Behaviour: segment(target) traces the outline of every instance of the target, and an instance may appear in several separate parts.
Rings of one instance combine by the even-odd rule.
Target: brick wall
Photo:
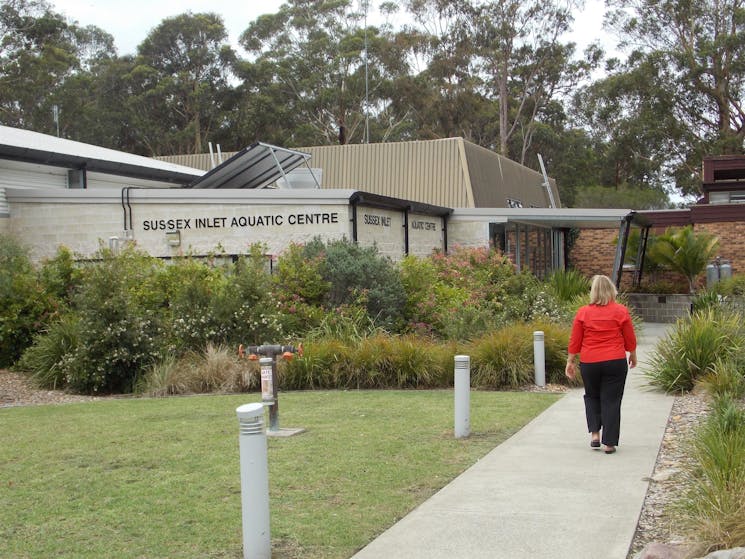
[[[613,268],[616,246],[615,241],[618,235],[618,229],[582,229],[569,252],[568,259],[570,266],[578,270],[588,277],[598,274],[611,276]]]
[[[618,229],[584,229],[580,233],[569,253],[568,261],[570,266],[578,270],[588,277],[597,274],[612,275]],[[719,238],[719,247],[718,255],[723,259],[731,261],[733,274],[745,274],[745,221],[736,222],[701,223],[693,226],[696,232],[707,232]],[[665,282],[681,288],[682,292],[687,291],[687,281],[680,274],[664,271],[651,276],[643,276],[642,284]],[[625,271],[622,275],[621,289],[626,289],[632,286],[633,274]],[[700,287],[705,286],[705,272],[698,281]],[[664,234],[664,228],[651,231],[656,235]]]
[[[714,235],[719,238],[719,250],[718,255],[723,259],[729,260],[732,265],[732,274],[745,274],[745,221],[740,222],[706,223],[693,225],[696,232],[705,231]],[[743,214],[745,217],[745,207],[743,207]]]

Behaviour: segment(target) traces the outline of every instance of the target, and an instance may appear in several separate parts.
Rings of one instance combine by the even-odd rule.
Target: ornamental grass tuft
[[[693,552],[703,556],[712,551],[745,546],[745,409],[729,396],[716,399],[711,413],[704,424],[696,431],[691,446],[691,453],[694,459],[686,472],[686,485],[688,489],[684,497],[675,507],[677,521],[693,543]]]
[[[667,336],[659,342],[651,359],[649,368],[645,373],[651,384],[659,387],[668,392],[686,392],[691,390],[698,379],[704,377],[711,372],[717,360],[726,359],[745,347],[745,331],[742,324],[742,315],[721,309],[708,308],[685,318],[679,319],[675,327]]]
[[[150,367],[137,385],[138,392],[157,397],[172,395],[218,392],[244,392],[257,388],[259,384],[258,366],[254,366],[248,361],[241,361],[233,351],[226,346],[208,344],[202,352],[190,352],[180,358],[169,356]]]

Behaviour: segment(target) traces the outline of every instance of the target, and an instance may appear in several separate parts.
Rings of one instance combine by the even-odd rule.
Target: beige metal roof
[[[549,207],[549,202],[541,174],[486,149],[458,137],[438,140],[369,144],[305,147],[297,150],[311,154],[310,167],[323,169],[321,188],[354,188],[381,195],[454,208],[493,207],[509,207],[508,199],[519,203],[524,207]],[[211,166],[209,154],[163,157],[167,161],[208,170]],[[554,180],[551,182],[555,200],[560,200]]]
[[[473,143],[461,141],[465,152],[475,202],[471,207],[482,208],[509,207],[508,199],[520,203],[522,208],[545,208],[550,207],[548,195],[544,185],[544,178],[540,173]],[[555,181],[549,180],[557,206],[561,207]]]

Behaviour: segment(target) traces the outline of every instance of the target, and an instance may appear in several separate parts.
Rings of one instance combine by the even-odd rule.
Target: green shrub
[[[478,306],[471,304],[456,308],[442,317],[442,323],[439,327],[439,334],[446,340],[462,341],[466,342],[481,336],[486,332],[493,331],[504,326],[506,319],[503,312],[498,312],[489,305],[482,305]]]
[[[245,368],[238,358],[237,351],[233,351],[225,346],[208,344],[203,352],[188,354],[184,360],[190,360],[189,390],[194,393],[205,393],[227,391],[241,391],[251,385],[250,376],[244,377]]]
[[[330,288],[329,284],[321,274],[322,254],[307,259],[304,247],[298,244],[291,244],[279,257],[275,273],[272,276],[272,289],[278,304],[278,309],[281,314],[282,330],[287,336],[298,337],[303,335],[309,330],[318,326],[323,315],[323,302]]]
[[[162,289],[168,312],[166,319],[169,326],[170,343],[172,350],[178,353],[204,347],[210,343],[219,343],[225,340],[228,326],[215,311],[214,302],[227,287],[225,275],[222,269],[212,268],[199,261],[188,258],[176,260],[159,274],[158,281]]]
[[[390,259],[380,255],[375,247],[365,247],[346,240],[328,241],[324,252],[325,256],[321,268],[323,278],[330,286],[327,296],[327,307],[332,309],[344,305],[356,304],[359,300],[365,306],[369,315],[377,324],[390,331],[399,331],[402,326],[405,302],[405,296],[398,271]]]
[[[250,248],[250,255],[240,258],[226,273],[226,285],[215,302],[216,314],[226,325],[224,338],[220,343],[255,345],[276,343],[285,337],[282,324],[282,318],[273,295],[271,276],[268,272],[262,245],[255,245]]]
[[[31,379],[37,387],[48,389],[60,389],[65,387],[69,369],[70,361],[79,344],[79,320],[77,315],[69,313],[50,325],[35,337],[33,345],[26,349],[18,363],[17,368],[31,373]]]
[[[400,388],[430,388],[447,386],[448,371],[442,369],[442,360],[435,349],[435,345],[430,342],[425,338],[421,338],[414,336],[402,336],[389,339],[387,359],[391,377],[386,386]]]
[[[350,384],[350,379],[354,377],[354,372],[350,371],[350,354],[354,349],[342,340],[332,339],[320,339],[304,344],[304,352],[302,357],[296,358],[285,364],[280,379],[280,386],[286,390],[293,390],[358,387]]]
[[[347,352],[347,362],[342,369],[338,371],[336,376],[339,386],[347,388],[383,388],[393,386],[390,379],[395,378],[395,374],[392,370],[391,363],[390,347],[392,341],[390,336],[382,335],[376,335],[364,339],[350,347]]]
[[[447,255],[437,252],[432,255],[431,259],[437,271],[439,280],[446,285],[459,288],[466,288],[470,295],[470,301],[474,303],[484,301],[495,303],[501,302],[507,294],[514,293],[516,288],[520,287],[520,279],[516,273],[514,264],[504,255],[494,249],[484,248],[469,248],[456,246],[451,249]]]
[[[406,298],[405,319],[409,330],[417,334],[438,336],[447,339],[464,340],[479,335],[489,328],[492,320],[498,320],[495,305],[474,296],[470,290],[475,284],[466,281],[452,282],[447,269],[443,270],[443,263],[436,265],[434,259],[409,256],[402,261],[400,269],[401,281]]]
[[[164,359],[153,364],[146,368],[145,372],[138,380],[135,388],[135,392],[148,395],[154,397],[163,397],[173,395],[187,394],[189,392],[188,381],[188,373],[185,369],[183,363],[178,360],[174,354],[167,354]]]
[[[578,296],[586,296],[590,290],[590,280],[577,270],[557,270],[550,274],[547,282],[556,296],[562,301],[566,302],[571,301]]]
[[[723,279],[716,283],[712,288],[718,293],[725,296],[731,295],[738,296],[745,296],[745,274],[738,274],[729,278]]]
[[[677,519],[695,545],[696,556],[703,555],[715,550],[745,546],[745,411],[732,398],[718,398],[710,415],[702,426],[695,433],[691,450],[693,460],[687,468],[686,495],[677,506]]]
[[[305,344],[303,356],[286,363],[280,379],[282,389],[304,389],[327,388],[350,389],[402,388],[448,387],[452,385],[454,346],[436,343],[429,339],[415,336],[395,336],[379,333],[355,341],[330,338],[313,340]]]
[[[565,384],[564,369],[566,361],[566,354],[569,337],[569,328],[549,321],[535,321],[530,323],[515,323],[473,341],[465,350],[471,354],[473,386],[492,389],[510,388],[514,389],[535,381],[534,344],[534,331],[544,331],[544,346],[546,382],[551,383]]]
[[[204,350],[199,352],[190,352],[179,358],[169,354],[162,360],[150,366],[137,383],[137,392],[157,397],[172,395],[218,392],[244,392],[259,387],[258,366],[253,365],[248,361],[240,361],[236,352],[227,347],[208,344]]]
[[[526,337],[525,332],[511,327],[507,327],[473,341],[467,353],[471,356],[471,370],[472,386],[479,388],[497,389],[508,388],[517,388],[528,383],[533,377],[533,355],[532,334]]]
[[[568,304],[564,304],[553,294],[552,290],[532,276],[521,274],[519,277],[521,281],[518,289],[506,298],[504,302],[505,314],[508,321],[513,322],[528,322],[536,320],[562,322],[571,320]]]
[[[155,311],[140,304],[142,297],[148,296],[149,290],[142,285],[151,285],[161,263],[129,247],[116,257],[108,251],[101,251],[101,261],[86,268],[80,292],[75,298],[75,304],[79,317],[79,342],[71,358],[67,372],[67,383],[73,390],[86,393],[98,392],[117,393],[132,391],[139,377],[147,367],[160,360],[163,350],[163,330],[160,323],[161,318]]]
[[[739,352],[738,354],[727,359],[717,358],[715,362],[704,375],[698,379],[697,384],[706,390],[706,392],[715,398],[719,398],[726,397],[734,399],[739,399],[745,396],[745,354]]]
[[[305,340],[311,340],[328,339],[335,338],[346,343],[354,343],[372,335],[385,332],[381,327],[376,325],[374,320],[370,317],[365,308],[358,305],[342,305],[331,312],[327,312],[320,321],[320,325],[306,333]]]
[[[73,296],[79,287],[82,277],[82,272],[75,263],[72,252],[67,247],[59,247],[54,258],[43,261],[39,274],[41,284],[46,293],[68,306],[72,303]]]
[[[34,335],[43,328],[46,323],[50,322],[58,307],[58,303],[53,296],[46,292],[38,279],[26,249],[14,237],[7,235],[0,235],[0,367],[10,367],[33,342]]]
[[[669,392],[690,391],[697,380],[707,374],[719,359],[727,359],[745,346],[745,331],[742,324],[742,315],[709,308],[685,318],[679,319],[675,327],[666,337],[659,341],[650,361],[650,366],[645,374],[653,385],[660,387]]]
[[[721,303],[721,297],[715,290],[705,290],[699,292],[693,297],[691,305],[692,311],[695,312],[702,311],[714,307],[718,307]]]
[[[271,292],[271,279],[266,266],[266,259],[260,246],[252,246],[249,254],[233,263],[216,266],[190,258],[180,258],[162,270],[154,281],[152,302],[148,304],[149,308],[163,307],[164,325],[167,329],[169,348],[179,353],[204,350],[208,344],[237,346],[240,342],[249,345],[259,345],[263,343],[273,343],[284,336],[278,309]]]
[[[401,269],[402,281],[409,301],[405,310],[410,331],[428,334],[451,340],[469,341],[512,321],[546,317],[559,321],[567,319],[567,311],[549,289],[529,273],[516,274],[514,266],[509,259],[497,251],[484,248],[475,249],[456,247],[448,254],[434,253],[429,259],[409,257],[402,262]]]
[[[436,298],[438,291],[438,282],[437,271],[431,259],[408,255],[400,262],[400,273],[403,290],[406,295],[405,318],[411,329],[424,333],[431,333],[437,328],[439,320],[439,312],[442,305]]]

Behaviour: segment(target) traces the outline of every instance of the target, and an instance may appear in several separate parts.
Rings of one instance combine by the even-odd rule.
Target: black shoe
[[[606,449],[603,451],[607,454],[612,454],[616,452],[616,448],[614,446],[612,447],[606,446]]]
[[[594,448],[599,448],[601,445],[600,441],[596,440],[592,440],[590,444],[591,447]]]

